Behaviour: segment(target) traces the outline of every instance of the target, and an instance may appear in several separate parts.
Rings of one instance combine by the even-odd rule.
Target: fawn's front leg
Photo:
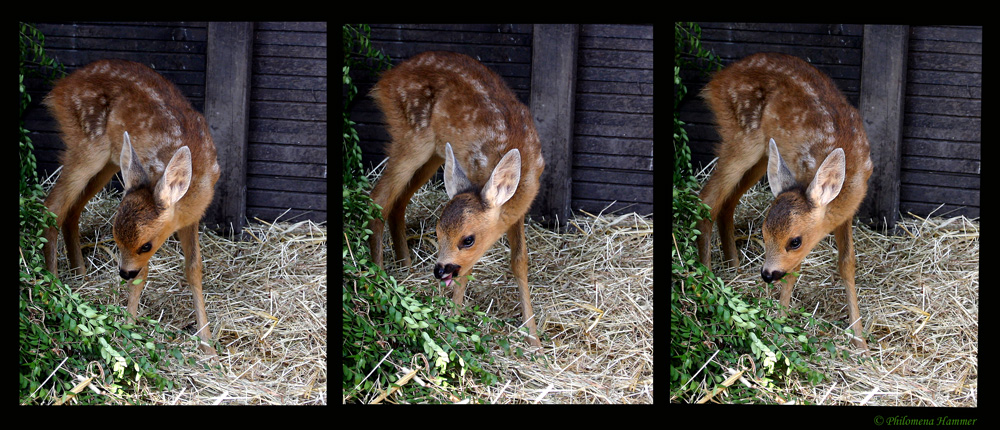
[[[199,337],[201,338],[200,348],[205,354],[216,355],[216,351],[211,345],[211,332],[208,321],[202,287],[202,261],[198,236],[198,222],[179,229],[178,234],[185,259],[185,275],[192,293],[193,297]]]
[[[783,315],[787,315],[790,308],[790,303],[791,295],[798,278],[798,273],[800,273],[801,263],[793,269],[794,274],[788,273],[774,282],[781,284],[782,288],[779,301],[782,307],[781,311]]]
[[[834,230],[838,252],[838,270],[845,284],[849,316],[848,327],[852,329],[854,333],[852,343],[858,348],[865,350],[869,349],[863,337],[863,324],[861,319],[855,283],[855,273],[856,263],[852,232],[852,219],[848,219]]]
[[[508,229],[507,234],[508,239],[511,249],[511,270],[515,277],[519,288],[523,319],[529,331],[529,342],[534,346],[541,346],[537,331],[536,323],[530,297],[530,292],[529,285],[527,281],[527,261],[528,257],[524,227],[524,219],[522,216],[517,222]]]

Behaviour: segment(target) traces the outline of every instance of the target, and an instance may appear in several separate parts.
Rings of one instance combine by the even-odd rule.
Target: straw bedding
[[[499,377],[500,383],[489,387],[467,379],[458,390],[491,403],[653,403],[653,220],[633,214],[609,215],[579,213],[569,221],[566,233],[558,234],[529,221],[526,230],[529,258],[528,279],[539,330],[549,337],[535,358],[505,355],[498,347],[492,351],[494,363],[482,363]],[[434,228],[441,210],[448,199],[441,182],[432,181],[415,195],[407,209],[412,265],[411,271],[389,264],[386,270],[409,289],[417,291],[427,290],[437,255]],[[493,317],[510,321],[508,333],[514,333],[522,321],[517,285],[509,268],[509,248],[505,237],[492,247],[476,265],[466,295],[466,305],[478,305]],[[511,337],[513,346],[528,349],[530,345],[516,334]],[[386,262],[394,256],[386,238]]]
[[[310,221],[269,223],[258,220],[248,227],[243,241],[222,237],[204,227],[199,235],[203,262],[203,285],[212,337],[220,343],[218,365],[222,370],[207,370],[200,364],[170,363],[160,371],[175,382],[174,389],[165,391],[144,390],[143,401],[160,404],[327,404],[327,227]],[[81,234],[88,273],[81,278],[70,274],[60,234],[60,276],[70,287],[90,301],[125,306],[128,294],[126,287],[119,287],[117,252],[111,232],[111,220],[121,196],[103,190],[87,207],[81,219]],[[183,256],[178,241],[171,236],[150,261],[149,279],[141,297],[139,316],[157,319],[169,329],[193,333],[195,324],[192,298],[183,275]],[[198,352],[192,354],[201,361],[207,358]]]
[[[923,218],[907,214],[898,224],[898,234],[886,234],[855,223],[854,234],[857,261],[856,283],[865,333],[871,334],[872,361],[859,364],[856,357],[846,360],[838,357],[820,361],[828,380],[815,387],[803,381],[794,381],[785,398],[797,398],[818,404],[884,405],[895,406],[978,407],[979,223],[978,219],[938,216]],[[722,279],[747,296],[765,296],[778,300],[779,288],[771,286],[762,289],[759,271],[764,259],[760,224],[772,196],[765,182],[755,186],[741,200],[735,218],[742,265],[736,272],[723,267],[716,232],[713,247],[713,267]],[[832,235],[822,241],[802,263],[802,275],[793,292],[792,304],[813,312],[818,319],[843,322],[846,318],[846,292],[837,272],[836,247]],[[823,339],[837,333],[813,333]]]

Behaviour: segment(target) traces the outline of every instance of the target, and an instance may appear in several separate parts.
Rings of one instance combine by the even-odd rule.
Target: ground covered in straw
[[[653,402],[653,220],[633,214],[609,215],[580,213],[568,222],[567,232],[560,234],[528,221],[526,230],[529,259],[528,279],[539,331],[544,333],[543,348],[534,358],[509,356],[499,348],[493,349],[494,363],[484,363],[488,370],[499,376],[500,383],[487,387],[468,380],[461,389],[491,403],[580,403],[641,404]],[[386,268],[402,285],[412,289],[427,289],[437,255],[434,228],[447,197],[440,182],[432,182],[414,196],[407,210],[412,264],[411,271],[392,265]],[[466,295],[466,305],[478,305],[492,316],[511,321],[510,334],[522,323],[517,285],[509,269],[509,248],[505,239],[501,239],[476,265]],[[385,233],[386,260],[391,261],[393,254]],[[518,339],[515,346],[530,348],[525,339]]]
[[[255,220],[242,240],[223,237],[203,228],[199,237],[203,259],[203,286],[212,337],[220,343],[217,369],[207,370],[200,364],[172,363],[160,372],[174,381],[174,389],[165,391],[147,390],[141,397],[155,404],[327,404],[327,227],[309,221],[268,223]],[[70,275],[61,236],[59,241],[60,275],[73,291],[94,302],[126,306],[128,293],[124,287],[119,288],[117,252],[111,232],[111,220],[121,199],[117,193],[101,192],[87,207],[81,219],[81,234],[88,273],[82,277]],[[149,279],[141,297],[139,315],[158,320],[169,329],[193,331],[195,324],[192,297],[183,275],[183,257],[178,241],[171,236],[150,261]],[[199,361],[207,358],[195,352]]]
[[[864,332],[870,334],[871,361],[835,358],[826,359],[819,370],[829,377],[822,385],[813,386],[804,381],[794,381],[786,396],[817,404],[964,407],[978,407],[979,231],[979,221],[960,217],[935,216],[927,218],[906,215],[898,224],[898,234],[885,234],[856,223],[854,233],[857,262],[856,279]],[[741,253],[741,267],[732,272],[722,265],[717,230],[713,238],[713,267],[721,278],[745,295],[778,299],[779,289],[773,286],[761,288],[760,269],[763,263],[763,247],[760,224],[772,196],[765,182],[757,185],[743,197],[736,213],[737,244]],[[802,275],[793,292],[792,307],[803,307],[822,320],[843,322],[846,318],[846,292],[837,272],[836,243],[831,235],[820,243],[802,263]],[[836,334],[811,333],[822,338]]]

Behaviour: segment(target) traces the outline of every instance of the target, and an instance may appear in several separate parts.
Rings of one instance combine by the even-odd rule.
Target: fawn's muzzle
[[[449,263],[444,265],[437,263],[434,269],[434,276],[444,282],[448,286],[452,281],[454,276],[458,276],[458,273],[461,268],[461,266]]]
[[[767,283],[771,283],[774,281],[780,280],[785,274],[787,272],[779,271],[767,271],[766,269],[762,269],[761,274],[762,279]]]
[[[122,278],[126,280],[130,280],[133,279],[139,274],[140,270],[126,271],[125,270],[120,268],[119,273]]]

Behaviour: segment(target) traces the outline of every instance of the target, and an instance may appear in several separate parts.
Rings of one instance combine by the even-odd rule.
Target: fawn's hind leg
[[[759,158],[751,160],[744,158],[724,158],[720,155],[717,167],[701,191],[700,196],[703,202],[710,207],[710,219],[698,221],[697,228],[701,233],[698,238],[699,255],[702,263],[711,269],[711,239],[713,222],[718,222],[724,257],[731,267],[737,267],[739,263],[738,249],[735,244],[733,216],[737,205],[742,195],[760,179],[766,171],[767,163],[767,158]],[[758,160],[753,165],[748,162],[754,160]]]
[[[117,166],[107,161],[107,153],[96,147],[69,146],[63,156],[64,166],[61,174],[45,200],[47,208],[56,215],[56,226],[48,228],[45,232],[46,243],[42,246],[47,268],[53,275],[58,275],[57,258],[57,241],[59,229],[66,227],[64,238],[66,242],[68,257],[77,274],[83,274],[85,270],[79,244],[79,220],[80,214],[90,198],[100,190],[117,170]]]
[[[374,219],[371,224],[372,235],[369,240],[373,261],[383,268],[382,238],[384,222],[388,222],[396,259],[402,259],[405,265],[409,266],[411,262],[405,236],[405,210],[413,194],[434,175],[445,160],[435,154],[433,143],[419,144],[411,143],[415,140],[398,141],[394,139],[389,148],[389,159],[382,175],[372,191],[371,196],[374,202],[382,207],[382,214],[385,221]]]

